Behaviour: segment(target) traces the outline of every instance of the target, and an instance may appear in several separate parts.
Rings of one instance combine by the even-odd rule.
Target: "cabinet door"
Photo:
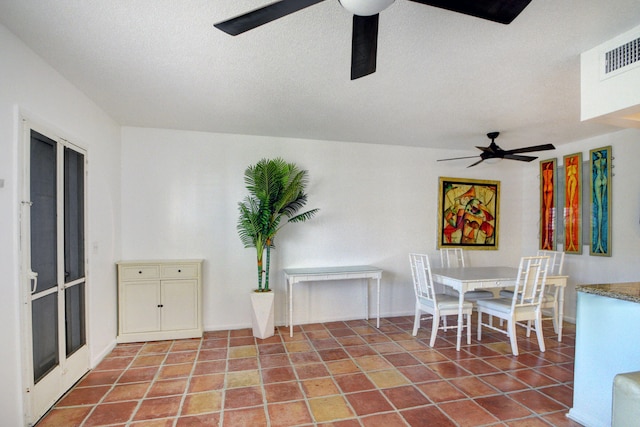
[[[123,283],[121,289],[123,294],[120,299],[122,305],[120,323],[121,321],[121,333],[134,333],[156,331],[160,329],[161,310],[159,306],[160,302],[160,281],[147,281],[145,282],[131,282]]]
[[[198,322],[198,280],[163,280],[161,285],[162,315],[162,330],[195,329],[199,327]]]

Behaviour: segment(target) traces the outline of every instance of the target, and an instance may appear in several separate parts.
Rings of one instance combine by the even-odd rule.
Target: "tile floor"
[[[455,331],[440,332],[435,348],[428,347],[430,319],[423,321],[418,337],[411,337],[412,317],[382,318],[380,330],[375,328],[372,321],[361,320],[304,325],[295,328],[293,338],[289,337],[288,328],[279,328],[274,336],[265,340],[254,339],[250,329],[209,332],[201,339],[121,344],[59,401],[36,426],[41,427],[106,426],[159,427],[210,426],[328,426],[342,427],[449,426],[580,426],[564,416],[572,404],[575,326],[565,324],[563,343],[558,343],[550,322],[545,321],[546,353],[539,352],[535,338],[519,337],[520,355],[513,357],[506,336],[484,330],[482,342],[474,340],[459,352],[455,351]]]

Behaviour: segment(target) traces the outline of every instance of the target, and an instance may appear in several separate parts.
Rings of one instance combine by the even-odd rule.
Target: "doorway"
[[[23,124],[23,187],[21,217],[21,248],[23,340],[26,425],[33,425],[76,382],[89,370],[89,362],[86,329],[86,300],[85,201],[86,155],[85,151],[65,140],[36,127],[25,120]]]

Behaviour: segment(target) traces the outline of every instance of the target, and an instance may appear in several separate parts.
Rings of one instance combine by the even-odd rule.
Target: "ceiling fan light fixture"
[[[502,161],[504,159],[499,157],[494,157],[492,158],[487,158],[485,161],[485,163],[490,164],[488,165],[496,164]]]
[[[390,6],[395,0],[339,0],[340,4],[348,11],[355,15],[362,16],[370,16],[378,14]]]

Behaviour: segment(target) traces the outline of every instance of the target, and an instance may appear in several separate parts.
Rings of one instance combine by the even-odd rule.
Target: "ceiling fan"
[[[492,140],[488,147],[475,146],[483,152],[479,155],[481,159],[467,167],[472,167],[488,159],[506,159],[530,162],[536,159],[538,157],[518,155],[520,153],[525,153],[539,151],[551,150],[555,149],[554,144],[546,144],[526,147],[510,150],[503,150],[495,143],[495,139],[499,136],[499,132],[491,132],[486,135]],[[439,161],[445,161],[462,159],[475,158],[479,156],[467,156],[463,157],[460,157],[436,160]]]
[[[352,37],[351,80],[357,79],[375,72],[376,68],[377,44],[379,13],[391,5],[395,0],[339,0],[340,4],[346,9],[353,14]],[[508,24],[521,13],[531,0],[409,0],[415,2],[485,19],[504,24]],[[280,0],[249,12],[213,25],[217,28],[234,36],[321,2],[325,0]]]

